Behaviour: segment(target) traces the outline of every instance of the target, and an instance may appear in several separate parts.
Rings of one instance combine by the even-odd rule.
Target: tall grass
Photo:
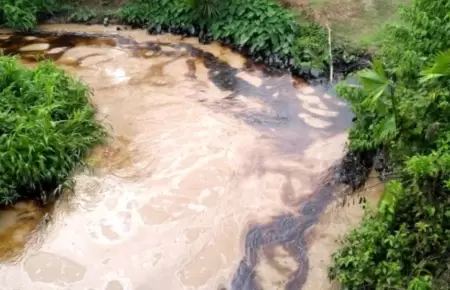
[[[90,92],[87,86],[75,79],[67,75],[50,62],[43,62],[35,69],[29,69],[21,66],[15,58],[0,56],[0,204],[9,204],[21,198],[32,198],[39,199],[43,196],[57,193],[68,180],[72,172],[82,161],[89,149],[103,141],[106,133],[102,126],[94,120],[95,110],[90,101]]]

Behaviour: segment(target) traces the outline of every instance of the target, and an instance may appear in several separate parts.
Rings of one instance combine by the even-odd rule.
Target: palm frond
[[[424,70],[422,73],[423,76],[420,81],[423,82],[433,79],[446,76],[450,76],[450,50],[447,51],[443,52],[442,52],[437,55],[432,66]]]

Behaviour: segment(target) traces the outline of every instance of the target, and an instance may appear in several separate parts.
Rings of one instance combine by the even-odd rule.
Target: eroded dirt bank
[[[327,170],[343,156],[346,137],[345,129],[351,124],[351,114],[343,102],[322,88],[311,87],[287,75],[257,67],[240,56],[218,45],[199,45],[196,40],[167,35],[151,37],[142,31],[119,31],[96,26],[43,26],[42,30],[116,34],[106,37],[84,37],[72,35],[37,35],[33,36],[0,34],[0,45],[6,53],[20,53],[26,64],[33,65],[35,54],[45,54],[70,73],[84,80],[93,90],[93,100],[99,111],[98,117],[110,126],[112,139],[110,147],[96,149],[89,161],[96,170],[77,174],[75,196],[66,195],[48,213],[27,202],[0,213],[1,255],[6,259],[0,270],[0,289],[154,289],[159,290],[198,289],[332,289],[326,277],[326,265],[336,246],[333,240],[360,220],[362,211],[358,205],[339,210],[333,202],[332,194],[337,188],[324,182]],[[27,245],[22,242],[25,236],[32,236]]]

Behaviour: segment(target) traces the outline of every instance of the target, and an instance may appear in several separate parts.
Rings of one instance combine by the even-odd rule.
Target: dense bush
[[[49,14],[59,9],[60,1],[56,0],[0,0],[0,25],[4,25],[8,27],[19,29],[23,30],[33,28],[37,23],[37,21],[40,15]]]
[[[298,69],[308,70],[313,67],[319,69],[323,68],[329,63],[328,43],[326,30],[310,21],[297,22],[297,16],[292,12],[282,7],[276,2],[269,0],[229,0],[225,1],[203,0],[132,0],[121,9],[121,16],[126,22],[138,26],[148,25],[151,31],[156,33],[170,32],[192,36],[199,35],[201,39],[220,40],[226,44],[233,44],[239,49],[245,48],[246,52],[260,61],[265,61],[270,65],[282,67],[292,67],[295,62]]]
[[[415,0],[412,7],[403,9],[402,16],[405,25],[388,27],[378,58],[380,62],[374,62],[373,69],[357,73],[362,87],[341,85],[338,92],[350,102],[357,118],[350,134],[350,150],[358,152],[383,149],[394,169],[380,203],[378,212],[366,217],[360,226],[344,238],[343,248],[334,254],[334,264],[330,269],[331,278],[337,279],[345,289],[450,289],[450,91],[450,1]]]
[[[41,198],[43,194],[51,194],[57,192],[66,181],[76,166],[82,162],[83,158],[91,147],[102,142],[106,132],[94,121],[95,110],[90,103],[90,92],[85,85],[67,75],[51,63],[43,62],[35,69],[28,69],[20,66],[16,60],[10,57],[0,56],[0,204],[9,204],[21,198]]]

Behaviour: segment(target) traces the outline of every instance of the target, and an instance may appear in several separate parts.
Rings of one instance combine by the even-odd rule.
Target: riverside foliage
[[[327,30],[283,7],[275,1],[267,0],[229,0],[225,1],[209,0],[130,0],[121,10],[120,15],[126,22],[136,26],[148,26],[152,33],[170,32],[190,36],[199,36],[202,41],[218,40],[227,45],[231,45],[235,48],[259,61],[263,61],[269,65],[284,68],[293,68],[295,72],[308,74],[312,68],[322,70],[328,66],[330,61]],[[342,62],[350,62],[353,58],[337,45],[332,47],[336,55],[336,60]]]
[[[6,205],[23,198],[42,199],[60,191],[69,180],[70,175],[77,166],[81,164],[87,152],[94,146],[102,143],[106,135],[105,131],[94,119],[95,109],[90,103],[90,92],[87,86],[69,76],[49,62],[43,62],[35,69],[25,68],[18,64],[15,58],[0,56],[0,205]]]
[[[50,14],[56,11],[61,4],[59,0],[0,0],[0,25],[4,25],[10,27],[22,30],[33,28],[37,23],[39,16],[45,14]]]
[[[151,33],[161,33],[166,32],[199,37],[202,42],[217,40],[228,45],[259,62],[263,62],[270,66],[290,70],[297,75],[320,77],[324,75],[331,65],[331,61],[327,30],[301,14],[292,11],[283,7],[275,0],[223,0],[133,0],[127,1],[118,13],[97,13],[95,10],[74,4],[73,1],[61,0],[0,0],[0,25],[22,30],[32,29],[40,19],[48,18],[56,15],[67,16],[66,20],[78,22],[88,22],[101,15],[109,18],[117,16],[127,23],[141,27],[146,25]],[[338,73],[347,73],[349,63],[353,68],[361,65],[361,57],[365,57],[363,51],[352,50],[340,39],[333,39],[332,48],[334,71]]]
[[[334,264],[330,269],[330,277],[340,282],[344,289],[406,289],[411,290],[450,289],[450,50],[450,1],[414,0],[412,7],[403,9],[401,16],[405,25],[388,27],[380,50],[372,69],[357,73],[362,87],[340,85],[339,94],[349,101],[357,118],[350,132],[349,149],[355,152],[379,150],[386,152],[393,171],[379,205],[378,212],[367,216],[360,226],[343,239],[343,247],[333,255]]]

